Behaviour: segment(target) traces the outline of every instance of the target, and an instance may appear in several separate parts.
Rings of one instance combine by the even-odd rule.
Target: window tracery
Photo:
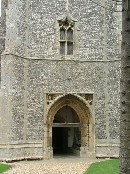
[[[74,31],[74,22],[70,22],[67,18],[63,21],[61,21],[59,22],[60,32],[60,54],[63,55],[73,55],[73,47],[74,43],[72,42],[74,42],[73,39],[74,41],[73,35],[74,37],[73,31],[74,33],[73,29]]]

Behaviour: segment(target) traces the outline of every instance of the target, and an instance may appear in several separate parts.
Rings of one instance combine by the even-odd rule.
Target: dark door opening
[[[77,114],[73,109],[68,106],[65,106],[59,110],[58,111],[55,116],[53,121],[52,132],[52,141],[53,153],[54,155],[59,154],[68,154],[66,155],[72,154],[70,155],[76,154],[74,155],[78,154],[79,156],[80,148],[80,137],[81,139],[80,132],[80,126],[79,119]]]
[[[53,153],[56,154],[66,154],[68,150],[68,129],[63,127],[53,127],[52,130],[52,138],[53,136],[52,141]]]

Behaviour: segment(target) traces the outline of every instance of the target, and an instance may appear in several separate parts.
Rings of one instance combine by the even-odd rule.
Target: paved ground
[[[13,167],[12,169],[7,172],[4,173],[6,174],[83,174],[89,166],[92,163],[98,161],[98,160],[94,159],[96,160],[82,158],[71,156],[57,156],[50,160],[31,161],[23,161],[12,163]]]

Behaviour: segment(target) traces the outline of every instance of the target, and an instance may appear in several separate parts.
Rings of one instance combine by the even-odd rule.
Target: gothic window
[[[63,55],[73,55],[73,26],[72,22],[71,25],[67,19],[66,20],[59,23],[60,27],[60,54]]]
[[[66,38],[65,40],[66,30],[63,28],[61,28],[60,31],[60,54],[66,55],[65,54],[65,46]]]

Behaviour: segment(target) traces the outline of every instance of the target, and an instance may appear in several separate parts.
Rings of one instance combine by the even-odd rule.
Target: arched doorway
[[[64,106],[60,109],[59,109],[54,117],[52,128],[52,139],[53,155],[58,154],[79,154],[80,150],[81,142],[80,122],[80,121],[76,112],[70,107],[66,105],[67,106]]]
[[[56,151],[65,152],[71,150],[75,151],[76,147],[79,154],[81,157],[95,157],[95,140],[94,121],[90,107],[89,103],[83,98],[81,96],[72,94],[69,94],[65,95],[61,95],[53,100],[48,108],[48,111],[46,117],[46,122],[44,125],[44,140],[43,144],[44,152],[44,158],[52,158]],[[77,144],[77,139],[75,143],[74,138],[79,139],[80,144]],[[69,137],[69,128],[71,132]],[[64,135],[66,138],[63,139]],[[68,113],[71,111],[71,114]],[[55,142],[58,141],[60,142]]]

